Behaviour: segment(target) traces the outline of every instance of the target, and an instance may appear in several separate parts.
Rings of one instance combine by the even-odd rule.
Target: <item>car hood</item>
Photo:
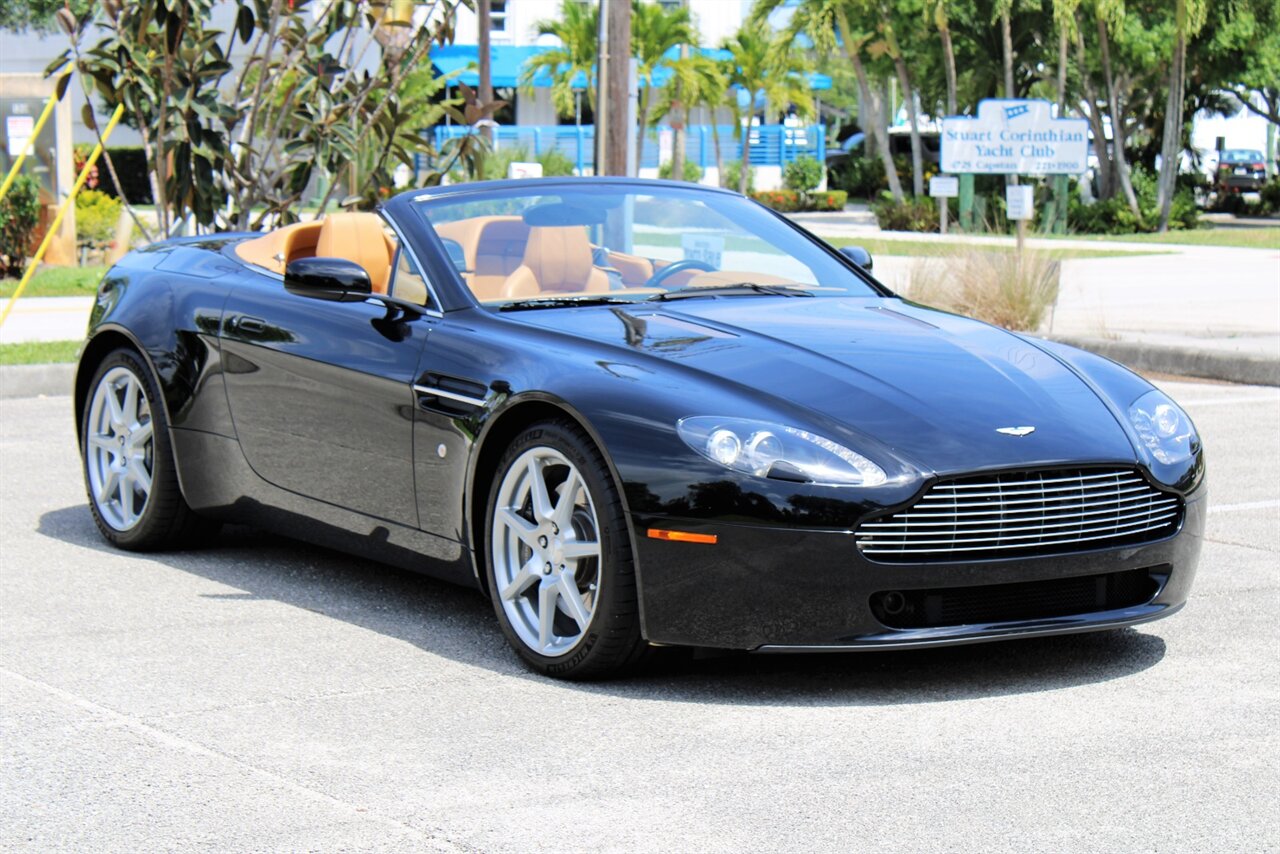
[[[1012,333],[977,321],[909,304],[897,299],[721,297],[691,299],[633,306],[521,312],[519,320],[638,351],[806,408],[878,441],[917,469],[947,473],[989,468],[1085,461],[1134,463],[1136,455],[1123,428],[1089,385],[1056,358]],[[999,428],[1035,427],[1027,436],[998,433]]]

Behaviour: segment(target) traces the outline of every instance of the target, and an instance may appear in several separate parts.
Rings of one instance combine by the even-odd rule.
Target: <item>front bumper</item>
[[[925,564],[882,564],[861,557],[850,532],[714,523],[641,514],[634,515],[644,635],[653,643],[778,652],[924,647],[1127,627],[1170,615],[1186,603],[1202,544],[1207,499],[1203,485],[1187,497],[1182,524],[1174,535],[1153,543],[1052,556]],[[1039,618],[979,621],[896,629],[877,618],[871,599],[884,591],[924,591],[1047,582],[1140,571],[1150,573],[1152,595],[1136,603]],[[715,545],[651,539],[645,533],[655,527],[717,535]]]

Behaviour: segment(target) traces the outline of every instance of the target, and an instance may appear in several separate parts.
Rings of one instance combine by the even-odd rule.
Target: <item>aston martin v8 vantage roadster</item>
[[[910,303],[874,280],[865,251],[834,249],[782,217],[734,193],[682,184],[621,179],[552,179],[478,183],[402,193],[374,213],[337,213],[264,233],[174,239],[128,254],[101,281],[77,375],[74,401],[90,509],[105,539],[124,549],[163,549],[230,519],[471,585],[488,597],[509,644],[532,669],[569,679],[620,672],[660,645],[780,652],[921,647],[1131,626],[1171,614],[1186,602],[1201,546],[1206,494],[1202,443],[1186,412],[1146,380],[1096,355]]]

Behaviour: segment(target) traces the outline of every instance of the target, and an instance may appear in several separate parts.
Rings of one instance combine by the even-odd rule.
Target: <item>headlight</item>
[[[833,441],[799,428],[749,419],[698,416],[681,419],[677,425],[678,434],[695,452],[730,469],[762,477],[827,486],[876,486],[886,482],[887,476],[881,467],[859,454]]]
[[[1168,465],[1181,463],[1191,459],[1200,449],[1199,437],[1189,417],[1170,399],[1160,391],[1153,390],[1140,397],[1129,409],[1129,418],[1142,443],[1157,462]]]

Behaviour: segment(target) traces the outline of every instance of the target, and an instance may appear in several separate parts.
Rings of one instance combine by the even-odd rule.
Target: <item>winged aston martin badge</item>
[[[1003,434],[1020,437],[1028,435],[1036,431],[1035,426],[1018,426],[1016,427],[1005,427],[997,428],[996,432]]]

